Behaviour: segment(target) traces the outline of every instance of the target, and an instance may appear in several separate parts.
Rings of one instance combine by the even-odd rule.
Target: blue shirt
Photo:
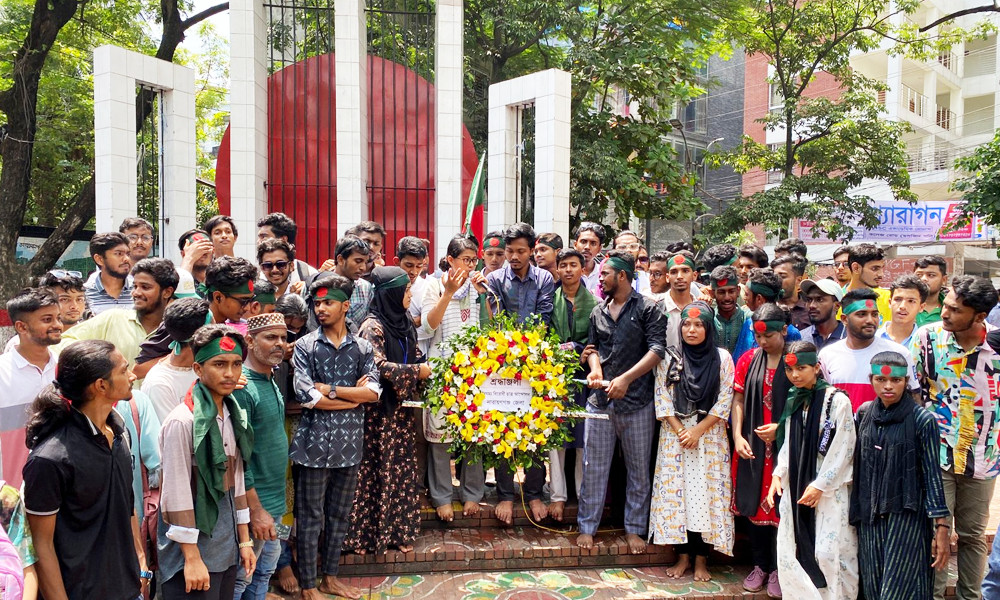
[[[354,387],[363,376],[368,377],[370,387],[377,390],[380,377],[375,361],[373,348],[369,342],[348,332],[338,349],[325,335],[323,329],[319,328],[296,341],[293,357],[295,401],[307,406],[315,405],[315,384],[320,383],[335,386]],[[342,410],[303,409],[298,428],[293,433],[288,457],[296,464],[312,468],[344,468],[359,464],[362,458],[365,408],[360,405],[352,409]]]
[[[498,303],[498,309],[517,316],[518,322],[522,323],[535,315],[540,316],[545,325],[552,326],[553,301],[555,290],[554,280],[549,272],[534,266],[529,266],[529,270],[523,279],[517,276],[509,264],[505,264],[502,268],[487,275],[488,296],[495,307]]]
[[[133,390],[131,400],[116,403],[115,409],[122,418],[129,435],[132,460],[132,483],[135,513],[140,521],[144,518],[144,495],[142,473],[142,467],[146,466],[149,488],[158,488],[160,484],[160,465],[159,442],[160,422],[149,397],[139,390]],[[141,431],[137,432],[136,425],[132,412],[133,404],[137,409],[139,420],[138,426]]]
[[[846,338],[846,329],[842,321],[838,321],[835,328],[828,337],[824,339],[817,331],[814,325],[807,327],[801,331],[801,336],[803,341],[814,343],[818,351],[827,345]]]
[[[87,307],[95,317],[107,309],[118,308],[129,309],[133,307],[132,293],[134,286],[132,275],[126,276],[122,290],[117,298],[111,297],[104,287],[100,276],[101,270],[97,269],[84,284],[85,299]]]

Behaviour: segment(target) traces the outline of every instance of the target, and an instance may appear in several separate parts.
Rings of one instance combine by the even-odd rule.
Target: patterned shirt
[[[133,305],[132,292],[134,287],[134,283],[131,275],[126,276],[122,290],[117,298],[113,298],[105,289],[98,269],[89,277],[84,286],[86,305],[93,315],[98,315],[106,310],[114,308],[131,309]]]
[[[354,288],[349,302],[349,306],[346,317],[353,326],[352,330],[356,330],[368,315],[370,309],[370,305],[374,297],[374,285],[363,279],[354,280]]]
[[[291,438],[289,457],[293,463],[312,468],[344,468],[359,464],[362,458],[365,410],[363,404],[348,410],[325,410],[312,408],[320,400],[314,384],[321,383],[333,386],[354,387],[363,376],[368,376],[368,387],[380,394],[379,373],[375,363],[374,352],[370,343],[349,333],[344,338],[339,348],[333,345],[321,328],[308,334],[296,342],[293,356],[295,400],[304,406],[299,425]]]
[[[752,312],[744,306],[738,306],[731,316],[727,319],[722,317],[720,313],[716,312],[715,316],[716,336],[716,343],[719,347],[723,348],[732,355],[734,352],[745,322],[751,316]]]
[[[28,524],[23,502],[18,490],[0,480],[0,521],[9,539],[16,549],[23,567],[34,565],[37,561],[30,529]]]
[[[499,302],[499,309],[517,316],[519,322],[523,322],[535,315],[540,316],[544,323],[551,326],[552,322],[553,301],[555,290],[554,280],[549,272],[530,265],[527,274],[523,279],[517,276],[508,263],[502,268],[487,275],[487,286],[490,292],[489,296],[494,297],[491,302]]]
[[[631,369],[650,351],[662,358],[666,355],[665,342],[666,317],[653,300],[633,291],[615,320],[609,311],[610,299],[598,305],[591,314],[588,344],[595,345],[602,365],[604,379],[609,381]],[[653,400],[654,368],[630,384],[623,398],[614,402],[615,413],[622,414],[632,412],[648,405]],[[595,389],[590,392],[590,403],[599,408],[607,408],[609,401],[604,389]]]
[[[998,420],[1000,416],[1000,356],[984,340],[967,353],[957,342],[953,334],[944,330],[939,322],[919,329],[913,337],[911,349],[926,408],[937,418],[941,436],[940,460],[941,468],[978,479],[992,479],[1000,473],[1000,452],[998,448]]]

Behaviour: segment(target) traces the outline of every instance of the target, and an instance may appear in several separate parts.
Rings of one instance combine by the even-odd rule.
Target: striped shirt
[[[133,305],[132,292],[134,288],[134,283],[131,275],[126,276],[123,288],[117,298],[112,297],[105,289],[98,268],[87,280],[84,285],[86,304],[91,313],[96,316],[111,308],[131,309]]]

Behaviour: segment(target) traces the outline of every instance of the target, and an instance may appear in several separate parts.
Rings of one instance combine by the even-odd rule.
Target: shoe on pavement
[[[778,572],[774,570],[769,576],[767,586],[767,593],[769,597],[778,599],[782,598],[782,593],[778,577]]]
[[[751,592],[757,592],[763,589],[767,583],[767,575],[760,567],[755,566],[745,579],[743,583],[744,589]]]

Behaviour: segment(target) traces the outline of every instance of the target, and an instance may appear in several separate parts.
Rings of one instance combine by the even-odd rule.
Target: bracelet
[[[153,576],[153,572],[148,570],[141,570],[140,573],[140,578],[143,579],[151,579]]]
[[[238,545],[239,549],[247,548],[251,548],[255,545],[253,541],[247,541],[245,542],[240,542]]]
[[[946,528],[950,530],[951,528],[951,526],[947,524],[936,524],[935,526],[936,530],[938,528]]]

